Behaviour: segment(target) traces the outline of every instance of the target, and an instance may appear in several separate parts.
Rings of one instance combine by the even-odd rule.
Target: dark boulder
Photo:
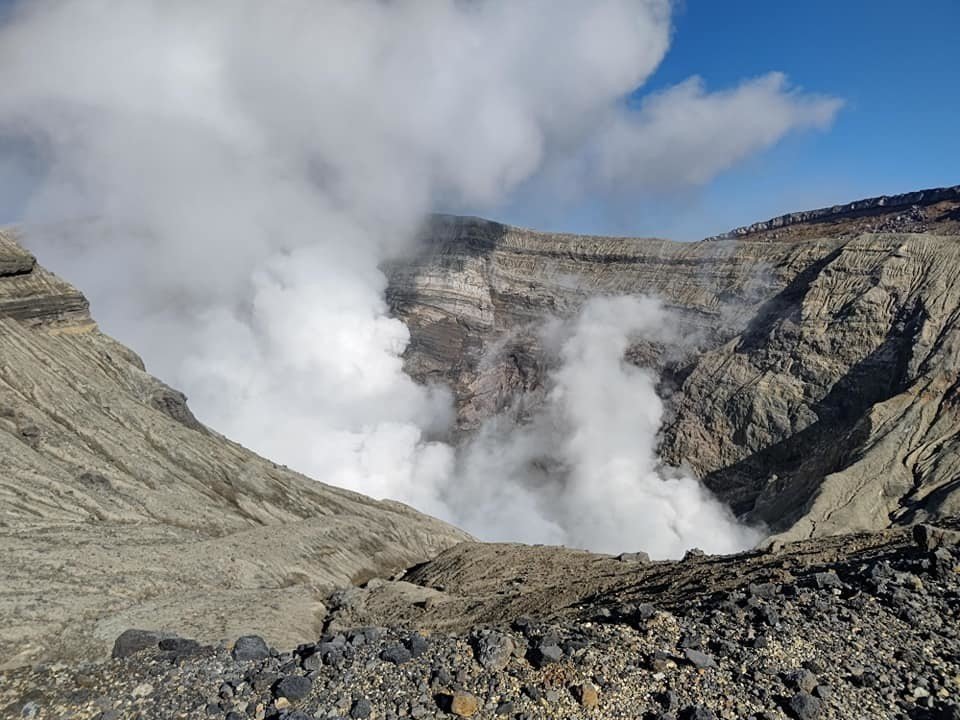
[[[270,657],[270,651],[265,641],[262,637],[255,635],[249,635],[238,638],[232,650],[232,656],[234,660],[242,662],[245,661],[262,660]]]

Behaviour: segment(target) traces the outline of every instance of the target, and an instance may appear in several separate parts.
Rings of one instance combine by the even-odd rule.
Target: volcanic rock
[[[270,656],[270,650],[263,638],[255,635],[247,635],[237,639],[232,650],[232,655],[234,659],[241,662],[252,660],[259,660],[264,659]]]
[[[660,454],[667,463],[688,466],[739,515],[767,524],[785,540],[945,518],[960,514],[960,488],[953,481],[960,466],[960,440],[957,436],[955,369],[960,365],[960,288],[955,280],[960,261],[960,186],[872,199],[788,216],[736,230],[723,238],[691,243],[536,232],[473,218],[436,216],[425,226],[419,257],[391,268],[388,296],[392,309],[412,331],[404,365],[417,380],[447,383],[455,391],[460,432],[474,429],[486,418],[521,404],[527,413],[542,400],[550,362],[532,328],[545,317],[573,315],[591,293],[655,294],[669,306],[680,335],[697,339],[685,348],[632,347],[626,357],[659,370],[668,393]]]
[[[462,691],[457,691],[452,694],[449,703],[449,712],[460,717],[471,717],[476,714],[479,709],[479,702],[476,696],[468,692]]]
[[[277,683],[274,689],[275,696],[279,698],[285,698],[289,700],[299,700],[305,697],[309,694],[312,687],[312,681],[307,677],[295,675],[291,675],[283,678]]]
[[[591,683],[584,683],[579,685],[575,685],[573,689],[574,694],[577,700],[583,708],[591,709],[597,707],[599,703],[599,692],[597,687]]]

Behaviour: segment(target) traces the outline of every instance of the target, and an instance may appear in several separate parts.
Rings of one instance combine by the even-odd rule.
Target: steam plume
[[[548,326],[548,344],[558,344],[560,365],[551,373],[547,401],[531,422],[520,429],[496,419],[485,426],[462,455],[458,482],[451,486],[450,507],[467,509],[457,517],[462,526],[498,538],[564,544],[611,552],[640,548],[654,557],[675,557],[694,545],[710,552],[734,552],[759,540],[759,532],[745,527],[694,478],[658,462],[655,445],[663,410],[653,373],[626,363],[623,356],[633,341],[679,342],[669,329],[675,326],[660,303],[650,298],[600,297],[588,301],[577,318]],[[551,468],[540,467],[545,457],[553,461]]]
[[[0,177],[5,196],[29,196],[18,215],[34,230],[29,239],[44,261],[86,290],[103,327],[143,353],[152,371],[187,391],[198,417],[254,449],[327,482],[405,501],[448,518],[456,460],[452,447],[423,439],[450,421],[447,391],[417,386],[401,371],[408,330],[386,312],[380,263],[403,252],[422,215],[436,205],[493,210],[522,184],[537,183],[558,167],[577,167],[584,192],[601,192],[615,182],[644,188],[668,167],[672,183],[700,183],[793,130],[826,125],[840,103],[795,91],[777,74],[713,95],[696,82],[682,85],[631,111],[622,100],[654,71],[670,44],[670,4],[665,0],[414,2],[194,0],[30,0],[14,6],[0,32]],[[603,359],[570,350],[552,402],[569,424],[596,419],[580,405],[574,374]],[[553,511],[543,535],[595,546],[613,542],[591,520]],[[585,426],[572,434],[582,455],[568,458],[571,497],[583,495],[577,467],[593,467],[586,440],[596,432]],[[681,506],[698,488],[679,481],[655,487],[668,497],[649,511]],[[632,390],[650,396],[649,382],[620,368]],[[637,472],[648,470],[652,436],[638,439],[644,449]],[[729,151],[704,153],[704,137],[723,148],[735,132]],[[630,464],[610,469],[613,479],[632,471]],[[653,421],[633,424],[654,433]]]

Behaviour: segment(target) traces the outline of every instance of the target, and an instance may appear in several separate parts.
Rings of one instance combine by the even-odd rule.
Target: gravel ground
[[[263,718],[438,718],[463,717],[522,719],[595,717],[709,720],[713,718],[921,718],[960,719],[960,548],[921,529],[915,543],[838,573],[828,569],[799,579],[782,570],[769,582],[751,581],[717,593],[702,593],[682,611],[662,609],[651,603],[612,605],[602,597],[579,608],[581,619],[556,622],[523,616],[453,634],[420,632],[414,627],[364,627],[332,631],[290,650],[276,651],[252,635],[213,648],[174,636],[131,630],[118,638],[113,659],[96,665],[27,667],[0,675],[0,716],[14,718]]]

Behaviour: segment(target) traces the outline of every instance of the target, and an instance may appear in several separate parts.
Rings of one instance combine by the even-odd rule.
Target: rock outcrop
[[[460,432],[468,432],[491,414],[522,411],[540,396],[550,359],[541,352],[534,331],[547,315],[570,315],[591,294],[643,293],[662,297],[688,341],[672,348],[636,347],[629,359],[659,368],[669,413],[660,450],[667,463],[688,465],[740,514],[790,538],[887,527],[892,524],[954,515],[960,512],[958,386],[960,366],[960,286],[954,280],[960,265],[960,201],[956,187],[799,214],[735,231],[736,238],[692,243],[540,233],[473,218],[435,217],[425,231],[421,254],[411,263],[391,269],[390,301],[396,314],[407,322],[413,336],[405,361],[414,378],[446,382],[456,391]]]
[[[917,191],[890,196],[881,196],[814,210],[791,213],[736,229],[710,239],[761,238],[777,238],[782,231],[795,232],[802,225],[808,234],[820,234],[840,231],[848,234],[855,229],[860,232],[922,232],[934,225],[940,233],[946,231],[956,234],[960,220],[960,185],[947,188],[937,188]]]
[[[377,501],[316,482],[267,461],[197,423],[181,394],[147,374],[136,354],[98,331],[82,294],[38,265],[10,233],[0,233],[0,549],[0,668],[48,659],[94,659],[106,655],[119,631],[129,626],[186,632],[207,642],[255,631],[277,643],[290,642],[316,629],[325,614],[322,598],[335,587],[391,572],[426,559],[466,535],[397,503]]]

